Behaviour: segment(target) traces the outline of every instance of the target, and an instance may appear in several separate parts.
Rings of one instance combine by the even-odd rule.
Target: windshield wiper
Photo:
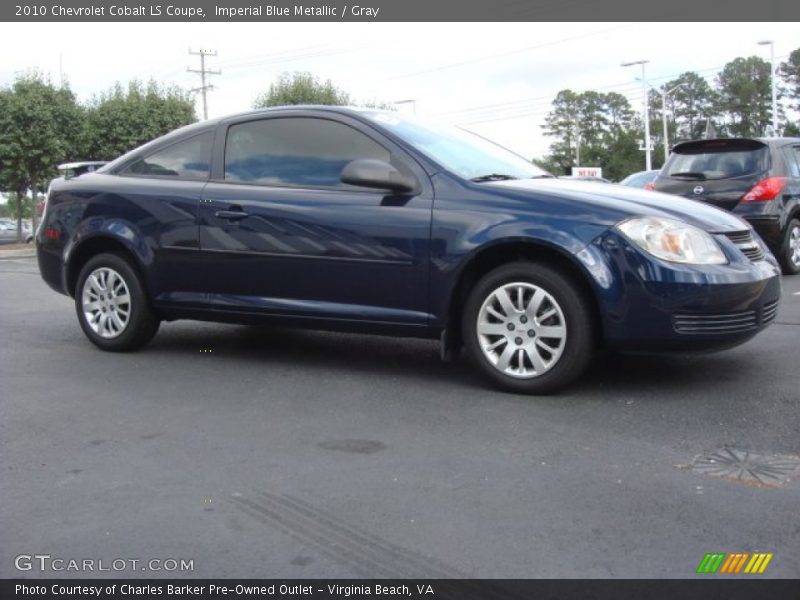
[[[675,173],[672,173],[668,176],[672,177],[676,177],[691,178],[701,180],[707,180],[705,174],[698,172],[679,172]]]
[[[470,181],[475,182],[500,181],[518,179],[517,177],[510,175],[506,174],[494,173],[478,176],[471,178]]]

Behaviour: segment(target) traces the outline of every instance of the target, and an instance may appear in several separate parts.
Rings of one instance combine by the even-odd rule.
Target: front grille
[[[763,308],[762,319],[764,324],[769,323],[776,318],[779,304],[778,300],[765,304]]]
[[[676,332],[682,334],[718,334],[739,333],[753,330],[759,328],[759,311],[761,315],[761,324],[766,325],[773,321],[777,314],[779,301],[766,302],[760,311],[752,310],[731,313],[709,314],[679,314],[673,316],[673,324]]]
[[[682,334],[723,334],[745,332],[758,328],[757,314],[755,310],[748,311],[723,314],[695,315],[674,315],[673,319],[675,331]]]
[[[745,231],[729,232],[723,234],[736,245],[739,250],[752,262],[757,262],[764,259],[765,254],[760,244],[754,239],[750,230]]]

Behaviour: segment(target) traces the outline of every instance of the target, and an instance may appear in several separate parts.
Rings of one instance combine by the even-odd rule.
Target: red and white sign
[[[602,178],[602,167],[571,167],[571,175],[579,177],[593,177]]]

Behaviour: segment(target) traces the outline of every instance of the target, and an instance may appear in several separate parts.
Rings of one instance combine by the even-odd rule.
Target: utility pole
[[[574,123],[574,132],[576,148],[576,167],[580,167],[581,165],[580,153],[581,137],[580,123],[576,120]]]
[[[644,142],[646,157],[646,170],[652,170],[649,119],[649,103],[645,73],[645,66],[650,60],[640,60],[639,61],[623,62],[621,66],[626,67],[636,65],[641,65],[642,75],[642,89],[644,98],[643,103],[644,130],[645,136]]]
[[[217,56],[217,52],[202,48],[198,51],[192,51],[190,47],[189,52],[190,55],[196,55],[200,56],[201,66],[199,70],[195,69],[187,68],[187,72],[198,73],[201,77],[201,87],[190,90],[192,92],[200,91],[202,93],[203,107],[203,114],[204,120],[208,118],[207,101],[207,91],[214,89],[214,86],[206,83],[206,75],[220,75],[222,71],[216,70],[206,69],[205,60],[205,56]]]
[[[662,98],[662,116],[663,132],[664,154],[664,163],[665,165],[669,157],[669,147],[668,132],[667,113],[666,102],[668,95],[680,88],[684,84],[679,84],[666,91],[660,91]]]
[[[770,45],[771,92],[772,98],[772,136],[777,137],[778,135],[778,121],[777,98],[776,73],[774,50],[774,42],[770,40],[765,40],[757,42],[758,45]]]

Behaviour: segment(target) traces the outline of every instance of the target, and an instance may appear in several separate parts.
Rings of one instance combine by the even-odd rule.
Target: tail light
[[[757,202],[773,200],[783,189],[787,181],[787,177],[769,177],[759,182],[743,196],[742,201],[747,202]]]
[[[655,187],[654,182],[651,181],[644,184],[643,189],[653,191],[655,190]]]

